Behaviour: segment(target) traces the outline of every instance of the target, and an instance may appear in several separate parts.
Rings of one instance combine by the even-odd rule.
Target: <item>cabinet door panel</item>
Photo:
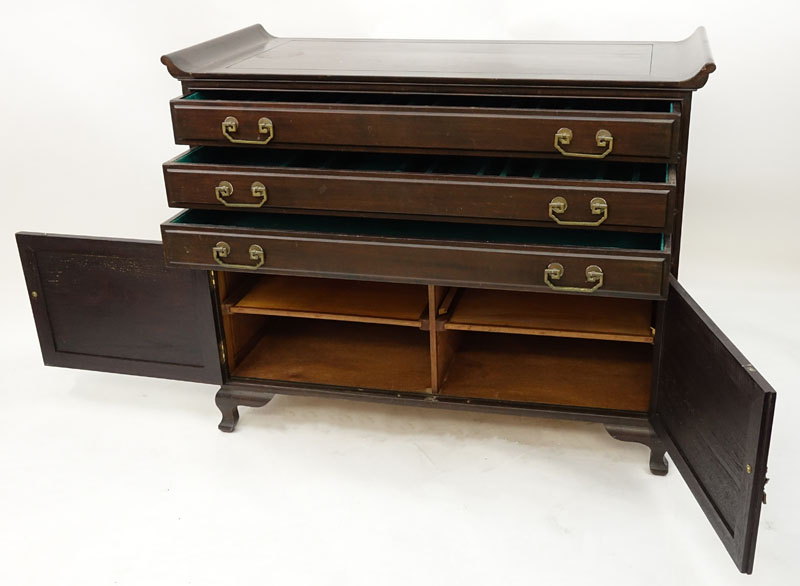
[[[45,364],[65,367],[212,383],[222,382],[212,300],[206,271],[174,270],[165,266],[162,244],[155,242],[114,240],[19,233],[17,240]]]
[[[652,425],[666,444],[669,453],[740,571],[751,573],[767,465],[767,460],[776,393],[678,283],[671,278],[666,310],[663,342]]]

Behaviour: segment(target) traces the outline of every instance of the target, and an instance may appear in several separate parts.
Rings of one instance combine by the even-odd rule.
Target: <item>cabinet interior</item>
[[[269,150],[241,148],[232,153],[230,148],[199,146],[175,158],[175,163],[188,164],[235,165],[245,167],[313,170],[320,171],[369,172],[435,175],[451,175],[466,176],[475,179],[499,178],[534,179],[555,179],[657,183],[662,184],[674,184],[674,166],[664,163],[644,163],[581,159],[577,160],[497,156],[386,153],[363,151],[298,150],[274,148]]]
[[[502,401],[641,412],[647,411],[649,405],[654,333],[652,301],[600,297],[463,288],[276,275],[254,275],[220,272],[217,279],[228,366],[231,378],[303,383],[388,391],[425,393],[452,398]]]
[[[183,100],[224,101],[247,101],[271,103],[306,103],[375,105],[396,106],[495,108],[558,110],[629,111],[638,112],[673,112],[676,104],[670,100],[613,97],[602,98],[535,96],[431,94],[407,92],[382,93],[378,92],[298,91],[218,90],[199,90],[184,96]]]
[[[467,242],[502,244],[573,246],[580,247],[662,251],[669,249],[669,240],[661,233],[624,232],[583,229],[540,228],[536,227],[444,222],[290,214],[257,214],[240,212],[188,209],[169,220],[167,224],[199,226],[204,229],[219,227],[263,231],[279,231],[285,234],[295,234],[334,235],[348,237],[410,238],[434,241]]]

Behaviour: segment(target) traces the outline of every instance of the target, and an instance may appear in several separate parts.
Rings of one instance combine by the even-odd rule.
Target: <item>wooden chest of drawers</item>
[[[186,209],[162,223],[162,244],[20,233],[18,241],[45,364],[216,383],[222,431],[235,429],[239,405],[262,406],[276,393],[316,395],[460,409],[474,409],[601,422],[614,438],[647,444],[653,473],[666,474],[668,452],[741,572],[751,572],[766,470],[775,393],[677,282],[691,98],[714,69],[703,29],[680,43],[447,42],[277,39],[256,26],[162,57],[184,91],[170,103],[175,141],[190,149],[163,165],[168,205]]]

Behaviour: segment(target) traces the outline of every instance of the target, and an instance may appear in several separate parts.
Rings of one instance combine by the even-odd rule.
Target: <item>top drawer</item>
[[[413,151],[495,153],[580,159],[585,158],[640,161],[677,161],[680,115],[675,104],[667,100],[556,98],[485,96],[447,96],[412,94],[355,94],[332,92],[251,92],[201,91],[171,101],[171,110],[176,143],[189,145],[310,147]]]

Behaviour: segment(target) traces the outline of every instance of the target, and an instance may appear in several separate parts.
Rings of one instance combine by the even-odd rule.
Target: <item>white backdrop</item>
[[[794,494],[798,482],[795,366],[800,348],[798,209],[798,16],[794,2],[610,1],[535,2],[525,1],[282,2],[30,2],[3,6],[0,41],[4,58],[0,102],[0,178],[4,186],[0,241],[8,259],[0,293],[4,311],[0,361],[5,378],[0,400],[0,573],[8,584],[216,584],[223,582],[285,584],[616,584],[780,584],[799,572],[800,516]],[[702,24],[707,28],[718,69],[694,98],[680,280],[779,392],[770,468],[769,505],[764,509],[754,577],[740,577],[676,470],[662,480],[646,473],[646,449],[610,440],[600,426],[282,397],[260,411],[247,412],[235,435],[217,433],[213,387],[42,367],[13,237],[17,230],[159,239],[158,224],[173,213],[166,206],[160,164],[183,149],[173,145],[167,102],[181,90],[159,62],[159,55],[258,22],[276,36],[500,39],[678,40]]]

